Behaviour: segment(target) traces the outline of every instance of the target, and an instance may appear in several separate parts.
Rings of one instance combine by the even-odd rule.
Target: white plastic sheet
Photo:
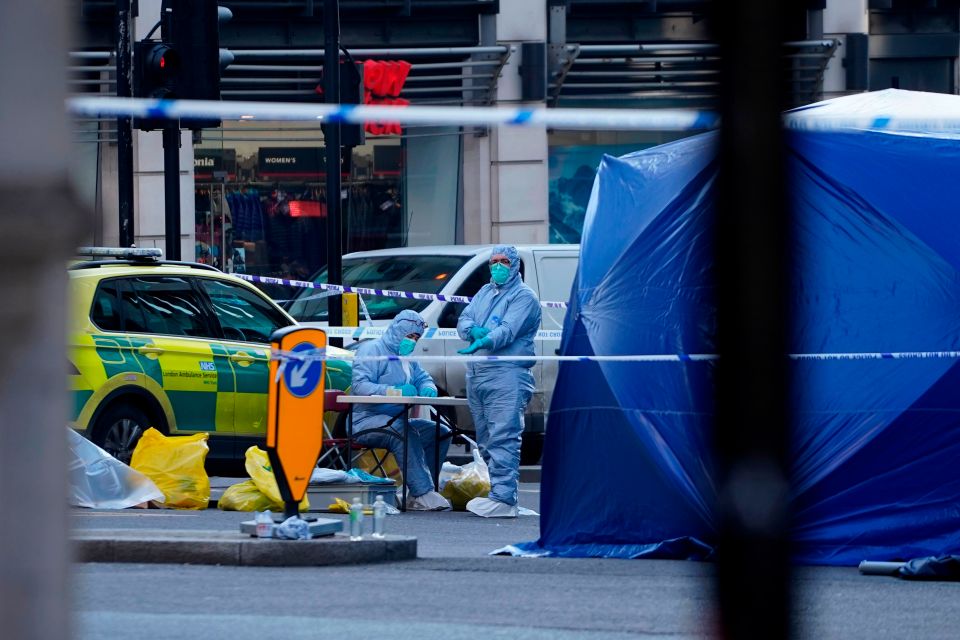
[[[165,496],[148,477],[109,455],[106,451],[67,427],[69,452],[68,462],[69,484],[69,504],[74,506],[101,509],[123,509],[153,500],[163,502]]]

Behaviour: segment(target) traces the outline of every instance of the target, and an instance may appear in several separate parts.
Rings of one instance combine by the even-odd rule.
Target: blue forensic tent
[[[794,322],[790,346],[793,353],[960,351],[960,138],[943,134],[873,129],[838,132],[792,131],[789,138],[796,251],[791,294]],[[807,564],[853,565],[865,559],[884,560],[960,552],[960,360],[945,358],[794,361],[793,507],[796,562]],[[634,363],[563,363],[554,395],[543,463],[541,538],[518,546],[523,553],[569,556],[707,558],[713,553],[717,532],[711,438],[713,363]],[[580,265],[564,327],[562,354],[715,354],[712,255],[713,194],[717,171],[713,132],[618,158],[603,157],[585,220]],[[960,112],[960,97],[890,90],[830,100],[792,113],[798,120],[819,113],[876,117],[879,126],[890,116],[923,112],[929,105]]]

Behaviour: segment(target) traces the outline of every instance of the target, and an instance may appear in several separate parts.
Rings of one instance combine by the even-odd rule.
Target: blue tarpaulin
[[[789,136],[794,251],[791,294],[792,320],[791,353],[960,351],[960,138],[935,133],[877,130],[826,132],[795,130]],[[945,358],[793,361],[793,492],[795,560],[804,564],[854,565],[863,560],[892,560],[960,552],[960,360]],[[710,558],[717,540],[716,487],[711,441],[714,363],[708,362],[616,363],[562,363],[553,399],[543,461],[541,539],[518,546],[523,552],[564,556]],[[563,355],[716,353],[713,248],[716,133],[709,133],[601,162],[587,212],[579,270],[564,326]],[[891,90],[836,99],[805,108],[796,117],[817,116],[817,111],[888,114],[924,107],[930,95]],[[936,96],[939,103],[960,110],[960,96]]]

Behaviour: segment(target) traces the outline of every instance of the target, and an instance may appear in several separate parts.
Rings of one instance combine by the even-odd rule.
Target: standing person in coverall
[[[534,379],[530,369],[534,364],[534,360],[473,363],[467,365],[467,398],[476,429],[478,443],[489,466],[491,489],[489,497],[472,499],[465,508],[477,515],[485,517],[516,517],[517,511],[521,436],[524,425],[524,412],[534,390]],[[493,249],[489,262],[491,281],[484,285],[461,314],[457,327],[460,338],[471,342],[460,354],[534,356],[534,338],[541,324],[540,303],[535,292],[521,281],[519,254],[514,246],[500,245]]]
[[[424,319],[416,311],[404,310],[395,317],[381,338],[364,342],[358,347],[352,373],[352,392],[356,395],[388,395],[389,388],[399,395],[437,397],[437,389],[430,375],[415,361],[360,360],[363,356],[410,355],[426,328]],[[413,419],[409,421],[408,438],[407,484],[409,491],[406,508],[410,510],[442,510],[451,508],[450,502],[433,489],[434,483],[428,464],[433,464],[435,447],[440,446],[439,461],[445,460],[450,443],[449,428],[442,427],[440,444],[436,442],[436,426],[429,420]],[[354,430],[357,442],[369,447],[389,449],[400,464],[403,465],[403,423],[406,413],[403,405],[357,404],[354,409]],[[397,415],[389,427],[398,437],[383,433],[363,433],[368,430],[383,427]]]

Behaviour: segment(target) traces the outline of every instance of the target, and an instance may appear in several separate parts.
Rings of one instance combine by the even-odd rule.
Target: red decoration
[[[365,92],[364,103],[374,105],[386,105],[405,106],[409,105],[409,100],[398,98],[411,68],[411,64],[405,61],[388,61],[366,60],[364,64],[364,84]],[[400,123],[394,122],[366,122],[365,131],[372,135],[387,135],[392,134],[399,135],[403,132]]]

